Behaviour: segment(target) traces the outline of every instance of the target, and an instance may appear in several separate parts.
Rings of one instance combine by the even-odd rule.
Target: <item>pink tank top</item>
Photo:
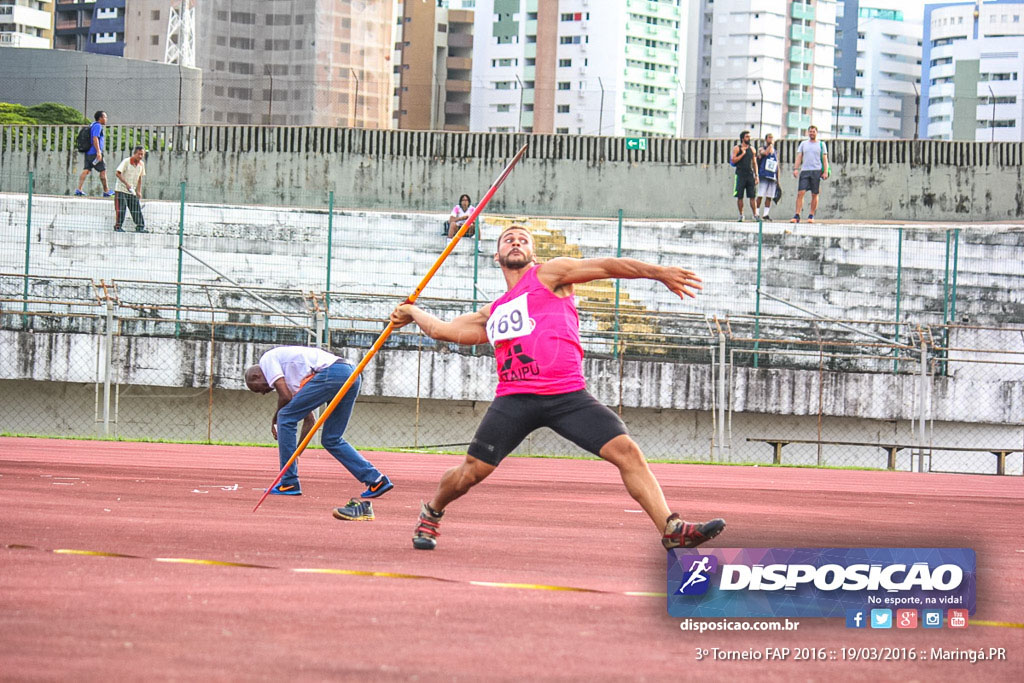
[[[498,378],[496,396],[527,393],[545,395],[563,394],[585,389],[585,381],[582,371],[583,350],[579,339],[579,320],[574,296],[558,297],[539,281],[535,264],[512,289],[493,302],[487,325],[488,338],[494,346]]]

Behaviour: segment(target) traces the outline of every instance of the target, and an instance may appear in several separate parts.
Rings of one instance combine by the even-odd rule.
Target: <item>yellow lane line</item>
[[[246,563],[192,558],[147,558],[133,555],[101,551],[74,549],[58,549],[48,550],[22,544],[7,544],[5,548],[15,550],[33,550],[63,555],[70,555],[150,560],[155,562],[210,566],[262,569],[276,569],[298,573],[373,577],[412,580],[427,580],[450,583],[460,583],[474,586],[526,590],[574,592],[641,597],[666,598],[666,593],[640,591],[616,591],[579,587],[511,582],[501,582],[452,579],[432,576],[378,571],[329,568],[284,568]],[[981,626],[1024,629],[1024,623],[970,619],[969,626]]]

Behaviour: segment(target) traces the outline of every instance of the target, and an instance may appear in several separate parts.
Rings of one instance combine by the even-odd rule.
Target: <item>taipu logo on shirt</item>
[[[845,617],[852,608],[865,612],[895,608],[918,609],[940,606],[974,612],[976,599],[976,558],[973,550],[964,548],[714,548],[696,550],[672,549],[668,555],[667,580],[668,612],[673,617]]]
[[[693,555],[680,557],[679,562],[684,567],[690,567],[683,573],[682,582],[677,592],[680,595],[701,595],[706,593],[711,584],[710,575],[715,573],[718,567],[718,558],[710,555]]]

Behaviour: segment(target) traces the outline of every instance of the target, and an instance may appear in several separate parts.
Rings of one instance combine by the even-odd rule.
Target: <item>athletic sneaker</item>
[[[424,502],[421,506],[421,511],[418,524],[414,532],[413,541],[413,545],[415,549],[435,549],[437,542],[437,538],[440,534],[439,525],[445,511],[437,512],[432,510],[428,504]]]
[[[769,215],[766,215],[762,217],[763,222],[764,221],[769,221],[769,222],[773,220]]]
[[[726,525],[724,519],[718,518],[702,523],[691,523],[683,521],[677,513],[673,513],[667,520],[662,542],[665,549],[682,548],[694,548],[710,540],[720,534]]]
[[[102,196],[107,197],[112,197],[114,194],[114,190],[107,190],[109,191],[104,192]]]
[[[814,216],[813,214],[809,214],[807,221],[809,223],[814,223]]]
[[[800,221],[800,216],[799,214],[795,214],[793,218],[790,221],[790,223],[799,223]]]
[[[141,233],[149,233],[149,231],[144,227],[137,227],[134,232]]]
[[[394,488],[394,486],[390,479],[385,475],[382,475],[380,479],[372,484],[368,484],[368,488],[360,494],[360,498],[374,498],[380,496]]]
[[[114,229],[115,232],[125,232],[121,227],[117,226],[115,226]]]
[[[300,486],[298,482],[291,484],[286,484],[280,483],[270,490],[270,494],[275,495],[282,495],[293,496],[302,495]]]
[[[74,189],[74,195],[77,196],[86,196],[84,192],[80,189],[76,189],[75,191]]]
[[[354,498],[349,500],[345,506],[334,509],[332,513],[335,518],[340,520],[355,521],[373,521],[375,518],[370,501],[360,501]]]
[[[740,215],[737,221],[738,222],[744,222],[744,220],[745,220],[743,215]]]

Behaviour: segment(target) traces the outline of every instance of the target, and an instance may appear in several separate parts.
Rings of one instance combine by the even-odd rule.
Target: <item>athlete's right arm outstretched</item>
[[[448,322],[443,321],[413,304],[400,304],[390,315],[391,322],[397,330],[414,321],[428,337],[441,341],[445,341],[468,345],[487,343],[486,324],[490,314],[490,304],[478,311],[461,315]]]

